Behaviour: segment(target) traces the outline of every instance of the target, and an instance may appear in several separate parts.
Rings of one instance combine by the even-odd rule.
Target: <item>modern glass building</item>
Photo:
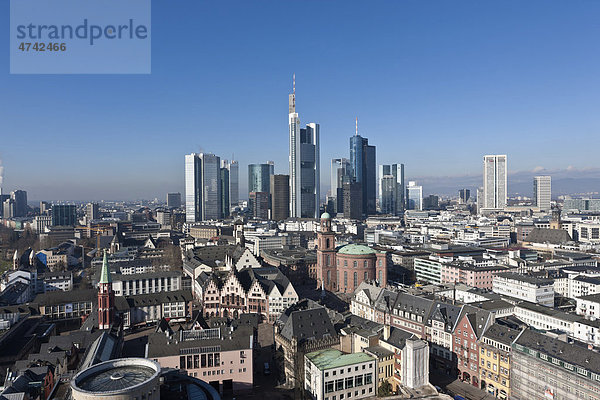
[[[407,187],[406,191],[407,195],[406,194],[407,200],[407,210],[416,210],[420,211],[423,209],[423,205],[422,186],[417,186],[415,181],[410,181]]]
[[[379,197],[381,212],[387,214],[400,215],[405,209],[405,192],[404,169],[404,164],[393,164],[389,165],[379,165]],[[393,179],[392,180],[388,179],[390,175]],[[389,186],[386,188],[383,186],[385,185]]]
[[[273,162],[269,162],[264,164],[252,164],[248,165],[248,185],[249,193],[254,192],[263,192],[270,193],[270,176],[274,174],[274,166]]]
[[[185,185],[186,191],[185,195],[186,203],[186,222],[195,222],[204,220],[219,219],[222,217],[222,194],[221,177],[220,158],[213,154],[205,153],[185,155]]]
[[[313,123],[306,124],[306,128],[300,128],[300,120],[295,108],[295,83],[294,86],[294,93],[289,95],[289,135],[290,189],[290,216],[301,218],[319,218],[320,181],[319,124]]]
[[[387,214],[395,214],[396,210],[397,194],[397,185],[394,176],[388,174],[380,177],[380,208],[382,213]]]
[[[25,217],[27,214],[27,192],[23,190],[16,190],[11,193],[11,197],[14,201],[14,217]]]
[[[377,181],[376,158],[376,147],[368,144],[368,139],[360,136],[357,129],[354,136],[350,137],[350,160],[352,172],[352,177],[354,182],[361,183],[363,194],[363,213],[366,215],[376,213],[376,193]]]
[[[230,210],[238,206],[239,202],[239,165],[237,161],[232,161],[228,163],[229,177],[229,196]]]
[[[221,167],[220,171],[221,175],[221,208],[223,217],[226,217],[230,215],[232,210],[239,204],[239,190],[238,181],[239,183],[238,175],[239,173],[237,161],[228,162],[227,160],[221,160]]]
[[[221,186],[221,203],[222,219],[229,215],[230,211],[230,205],[229,190],[230,192],[229,171],[226,165],[226,160],[222,160],[222,165],[224,165],[220,168]]]
[[[75,226],[77,222],[76,205],[67,205],[61,204],[59,205],[53,205],[51,214],[52,218],[52,226]]]
[[[289,175],[273,175],[270,177],[271,211],[272,211],[271,218],[275,221],[286,220],[289,216],[289,206],[290,202],[289,191]]]
[[[331,188],[330,192],[332,197],[337,197],[337,189],[343,187],[343,182],[349,181],[352,175],[352,171],[349,159],[343,158],[331,159],[331,181],[330,179]]]

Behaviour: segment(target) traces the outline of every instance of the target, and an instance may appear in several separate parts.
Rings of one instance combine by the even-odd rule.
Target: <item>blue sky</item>
[[[330,158],[348,156],[348,137],[354,133],[354,117],[359,116],[359,132],[377,147],[378,163],[404,162],[407,177],[434,183],[434,176],[446,183],[480,173],[483,154],[507,154],[510,171],[571,171],[572,175],[598,167],[600,86],[600,2],[594,1],[361,1],[250,1],[228,2],[180,0],[176,2],[152,1],[152,75],[9,75],[8,2],[1,2],[0,75],[0,154],[5,170],[4,189],[26,188],[30,199],[109,199],[164,198],[167,191],[183,191],[183,155],[201,150],[240,160],[241,194],[246,190],[247,164],[274,160],[277,174],[288,172],[287,102],[292,73],[296,73],[297,107],[302,123],[320,122],[322,180],[327,190]],[[424,192],[435,192],[434,184],[424,187]]]

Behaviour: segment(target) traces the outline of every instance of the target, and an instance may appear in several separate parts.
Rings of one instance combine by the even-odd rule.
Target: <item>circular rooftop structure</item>
[[[149,400],[160,398],[159,379],[161,368],[159,364],[151,360],[140,358],[122,358],[99,363],[78,373],[71,382],[73,400],[86,400],[98,398],[105,399],[116,399],[120,400],[145,398]]]
[[[329,213],[325,212],[321,215],[321,219],[331,219],[331,217]]]
[[[356,244],[349,244],[342,247],[338,250],[338,254],[355,255],[367,255],[374,254],[377,252],[376,251],[369,247],[364,245]]]

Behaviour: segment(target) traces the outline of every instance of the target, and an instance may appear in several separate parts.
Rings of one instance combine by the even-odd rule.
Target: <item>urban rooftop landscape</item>
[[[357,2],[162,2],[147,0],[74,2],[70,0],[13,0],[0,5],[8,30],[4,56],[0,165],[0,400],[171,400],[271,399],[350,400],[382,398],[448,400],[600,400],[600,181],[598,120],[600,4],[592,2]]]

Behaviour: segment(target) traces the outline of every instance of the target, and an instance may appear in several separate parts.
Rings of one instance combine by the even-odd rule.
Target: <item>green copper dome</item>
[[[357,255],[365,255],[374,254],[377,252],[376,251],[369,247],[364,245],[356,244],[349,244],[342,247],[338,250],[338,254]]]
[[[329,213],[325,212],[321,215],[321,219],[331,219],[331,217]]]

